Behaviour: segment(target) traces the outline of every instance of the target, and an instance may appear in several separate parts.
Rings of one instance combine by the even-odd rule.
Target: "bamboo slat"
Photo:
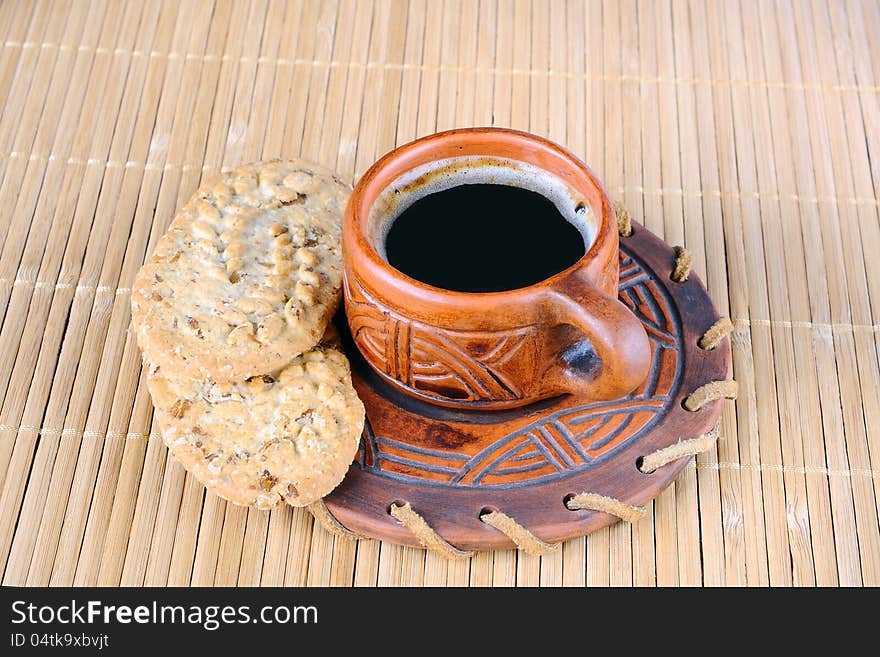
[[[3,584],[59,585],[566,586],[880,585],[880,267],[880,6],[872,0],[337,0],[37,1],[0,3],[0,569]],[[434,131],[469,125],[508,126],[546,135],[584,159],[635,218],[672,244],[686,245],[721,314],[733,318],[733,364],[741,395],[723,411],[717,448],[699,456],[634,525],[615,524],[540,558],[505,550],[450,563],[426,551],[369,540],[354,542],[329,535],[302,509],[282,508],[266,514],[229,505],[206,491],[171,458],[157,433],[130,324],[129,293],[135,273],[181,205],[206,178],[246,160],[299,156],[335,169],[351,182],[392,147]]]

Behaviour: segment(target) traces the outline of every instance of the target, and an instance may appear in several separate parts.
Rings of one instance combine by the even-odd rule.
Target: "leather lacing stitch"
[[[729,317],[722,317],[713,324],[703,335],[698,343],[699,347],[704,350],[712,350],[716,348],[726,336],[730,335],[735,328]]]
[[[685,248],[681,246],[674,246],[675,259],[671,279],[677,283],[683,283],[687,281],[692,267],[693,260],[689,251]]]
[[[617,224],[618,232],[621,237],[628,237],[632,235],[633,231],[631,223],[631,217],[628,210],[620,202],[614,202],[614,208]]]
[[[320,499],[307,506],[308,511],[312,514],[316,521],[320,523],[325,530],[332,534],[341,538],[352,540],[359,538],[359,536],[350,531],[341,524],[332,514],[327,507],[323,499]]]
[[[449,559],[469,558],[473,553],[455,547],[442,538],[407,501],[391,503],[389,514],[409,530],[425,548]],[[583,510],[610,514],[626,522],[635,523],[649,512],[646,507],[595,492],[587,491],[566,497],[564,506],[571,511]],[[557,549],[559,545],[545,542],[503,511],[486,509],[480,513],[479,520],[506,535],[519,549],[529,554],[538,556],[547,554]],[[712,430],[695,438],[684,440],[641,457],[636,464],[643,474],[650,474],[671,462],[707,451],[715,446],[719,434],[717,424]],[[709,403],[719,399],[736,399],[737,383],[732,380],[710,382],[702,385],[685,398],[683,405],[688,412],[697,412]],[[704,350],[714,350],[733,330],[733,323],[726,317],[718,320],[705,331],[697,345]],[[308,507],[319,523],[332,533],[348,538],[361,538],[342,526],[327,508],[322,500]],[[674,247],[675,256],[671,278],[676,283],[687,282],[692,266],[692,257],[685,247]],[[619,235],[625,238],[634,234],[628,210],[620,204],[614,204]]]
[[[518,548],[531,555],[538,556],[548,554],[558,548],[559,544],[551,544],[544,542],[508,515],[499,511],[489,511],[480,514],[480,520],[504,534],[514,542]]]
[[[691,412],[696,412],[711,401],[724,398],[731,399],[736,399],[738,388],[737,382],[733,380],[725,381],[714,381],[701,386],[684,399],[683,405],[685,409]]]
[[[461,550],[451,545],[436,532],[424,519],[420,514],[413,510],[409,501],[402,504],[391,503],[389,514],[410,530],[424,547],[448,559],[468,558],[472,556],[474,552]]]

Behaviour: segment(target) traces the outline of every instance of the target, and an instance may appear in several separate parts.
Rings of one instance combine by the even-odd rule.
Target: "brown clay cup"
[[[438,133],[401,146],[378,160],[356,184],[345,214],[343,227],[344,293],[347,318],[354,341],[368,363],[382,379],[412,398],[448,407],[478,410],[513,408],[566,393],[597,401],[619,398],[634,390],[647,376],[652,352],[642,323],[617,299],[619,275],[618,236],[614,211],[600,182],[586,165],[562,147],[534,135],[506,129],[472,128]],[[445,290],[418,281],[391,267],[384,257],[384,236],[393,218],[403,210],[400,199],[416,198],[419,190],[443,184],[442,179],[464,181],[456,177],[463,168],[472,173],[490,169],[503,172],[510,168],[512,181],[548,180],[568,193],[581,231],[592,238],[583,257],[570,267],[534,285],[508,291],[471,293]]]

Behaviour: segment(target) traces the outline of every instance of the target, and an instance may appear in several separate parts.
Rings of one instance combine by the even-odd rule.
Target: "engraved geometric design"
[[[640,319],[645,327],[652,349],[652,363],[649,376],[635,391],[618,400],[588,403],[543,414],[488,445],[469,451],[469,445],[433,439],[429,447],[414,443],[409,436],[375,436],[368,421],[356,464],[370,473],[395,480],[429,486],[504,489],[535,485],[568,477],[593,467],[649,431],[666,413],[678,393],[683,375],[683,337],[682,322],[672,298],[637,257],[622,248],[620,254],[620,274],[619,297]],[[526,347],[529,335],[513,334],[494,337],[495,351],[487,348],[482,358]],[[429,371],[423,355],[413,356],[413,382]],[[476,382],[468,380],[468,387],[462,386],[469,394],[480,389]],[[420,345],[412,354],[428,354],[430,349]],[[354,330],[367,326],[369,319],[360,319]],[[479,385],[488,385],[488,380],[482,379]]]
[[[385,373],[392,378],[406,381],[407,385],[430,397],[460,401],[515,400],[527,395],[530,391],[520,389],[513,381],[506,370],[506,365],[515,354],[535,368],[539,359],[537,333],[533,325],[491,332],[456,331],[447,329],[441,332],[388,311],[380,311],[360,282],[355,279],[347,282],[349,301],[346,310],[353,338],[361,351],[374,363],[383,363]]]

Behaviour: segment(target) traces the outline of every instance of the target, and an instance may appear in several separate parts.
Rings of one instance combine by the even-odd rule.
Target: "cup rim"
[[[513,296],[531,295],[554,287],[593,260],[601,256],[607,245],[612,226],[616,232],[615,212],[604,186],[588,165],[564,147],[548,139],[528,132],[503,127],[469,127],[448,130],[421,137],[391,150],[378,159],[355,184],[344,219],[343,234],[349,250],[353,245],[365,257],[374,271],[394,280],[396,291],[413,294],[436,303],[455,301],[461,303],[476,301],[480,303],[508,300]],[[425,283],[395,268],[382,257],[366,235],[366,224],[373,204],[387,187],[383,185],[377,190],[371,189],[382,170],[395,161],[415,155],[431,148],[436,141],[460,137],[466,138],[472,135],[500,135],[513,139],[528,148],[538,148],[568,161],[597,193],[602,208],[596,219],[596,229],[592,243],[582,257],[561,271],[528,286],[499,291],[473,292],[450,290]],[[350,251],[343,256],[354,259],[354,254]],[[555,172],[547,171],[552,176],[559,177]],[[522,159],[527,163],[544,168]]]

